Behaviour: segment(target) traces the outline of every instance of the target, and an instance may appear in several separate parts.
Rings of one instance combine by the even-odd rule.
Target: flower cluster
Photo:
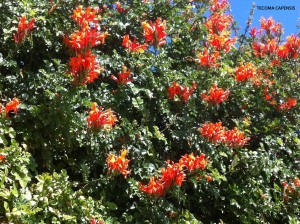
[[[221,2],[218,0],[211,0],[211,2],[210,11],[215,12],[219,11],[223,11],[227,9],[229,6],[229,2],[227,1],[221,1]]]
[[[108,173],[121,174],[125,176],[125,179],[130,172],[129,170],[128,172],[128,165],[130,161],[131,160],[126,159],[127,151],[124,149],[123,149],[120,156],[112,155],[114,154],[109,154],[106,160],[108,169]]]
[[[131,52],[142,53],[147,49],[147,45],[146,43],[142,44],[138,43],[135,37],[133,41],[131,41],[129,35],[125,35],[124,37],[123,35],[123,39],[122,46],[128,49],[130,53]]]
[[[284,181],[282,183],[283,188],[284,192],[284,197],[285,201],[287,201],[293,196],[300,197],[300,180],[297,176],[293,181],[292,179],[292,183],[288,184]]]
[[[164,196],[171,188],[176,186],[180,187],[185,179],[186,175],[186,171],[190,172],[198,170],[204,170],[208,163],[208,158],[203,153],[199,156],[195,156],[192,154],[188,155],[186,154],[180,159],[178,163],[167,161],[167,167],[161,169],[161,177],[154,176],[150,178],[148,185],[142,185],[140,182],[140,190],[151,196],[160,197]]]
[[[97,107],[97,103],[93,102],[92,105],[91,111],[89,113],[89,117],[87,118],[88,126],[90,129],[96,131],[100,129],[103,129],[108,131],[112,129],[112,128],[115,124],[117,122],[117,118],[113,111],[110,109],[104,111],[103,112],[102,107]]]
[[[224,13],[225,9],[227,9],[229,6],[228,0],[212,0],[211,2],[211,6],[210,8],[211,14],[205,24],[206,28],[207,28],[209,33],[208,40],[209,45],[216,51],[220,51],[223,50],[226,52],[230,51],[231,47],[233,46],[236,41],[235,37],[231,38],[231,28],[230,28],[233,21],[233,20],[232,16]]]
[[[26,20],[26,16],[24,14],[19,20],[17,33],[13,34],[13,37],[16,43],[20,44],[25,37],[34,29],[34,25],[35,19],[31,19],[29,22]]]
[[[174,100],[175,95],[176,96],[180,97],[183,102],[186,103],[187,103],[190,96],[194,91],[197,86],[196,82],[195,84],[194,82],[191,88],[190,88],[186,86],[180,86],[178,83],[174,82],[171,84],[173,85],[168,88],[168,94],[170,99]]]
[[[145,21],[141,23],[144,30],[143,34],[145,38],[145,41],[148,42],[156,48],[166,43],[166,35],[167,35],[165,31],[166,29],[166,21],[162,21],[161,18],[157,18],[156,22],[151,22],[153,21],[147,22]]]
[[[220,88],[218,88],[216,82],[210,90],[209,89],[209,94],[206,94],[206,92],[201,95],[201,98],[205,101],[211,104],[219,104],[227,99],[230,93],[230,91],[228,90],[225,91],[224,89]]]
[[[237,68],[235,74],[236,72],[236,80],[239,82],[245,81],[251,78],[253,78],[257,75],[256,71],[256,67],[250,62],[248,62],[244,65],[241,65]]]
[[[67,46],[75,53],[75,57],[71,57],[69,64],[70,68],[69,72],[73,77],[73,81],[75,85],[83,85],[87,83],[93,82],[99,75],[103,71],[103,67],[99,65],[95,55],[91,52],[91,48],[96,46],[100,44],[104,44],[105,39],[108,34],[107,32],[103,33],[99,33],[100,27],[98,23],[100,17],[96,15],[99,11],[99,8],[94,8],[88,7],[84,10],[83,6],[79,6],[73,11],[73,15],[72,17],[79,27],[79,29],[73,33],[68,37],[64,37],[64,41]]]
[[[198,55],[200,63],[201,66],[206,67],[218,67],[219,65],[216,61],[219,57],[219,52],[217,51],[213,52],[215,53],[210,54],[208,48],[204,48],[203,53],[201,53]]]
[[[280,46],[279,47],[277,54],[280,58],[291,58],[295,59],[299,57],[298,56],[300,52],[300,39],[299,37],[292,34],[292,35],[287,37],[287,42]]]
[[[99,75],[103,70],[103,69],[99,64],[96,59],[96,55],[92,54],[91,51],[88,51],[84,54],[80,53],[76,54],[76,56],[70,58],[69,67],[70,65],[70,72],[73,76],[75,84],[76,83],[81,83],[81,84],[93,82]]]
[[[221,143],[233,148],[240,147],[242,147],[248,142],[249,138],[245,138],[244,133],[245,132],[239,131],[235,126],[235,128],[231,130],[227,130],[223,125],[222,127],[222,122],[217,122],[219,123],[207,123],[203,124],[201,128],[199,128],[199,130],[203,137],[204,137],[209,141],[211,141],[216,144],[217,143]]]
[[[13,98],[10,102],[7,103],[4,110],[3,109],[2,104],[0,104],[0,114],[4,111],[7,117],[12,110],[16,115],[20,102],[21,101],[17,98]]]
[[[126,69],[128,68],[126,66],[122,66],[122,73],[118,73],[118,79],[116,76],[112,75],[111,76],[112,79],[118,83],[118,85],[124,85],[133,81],[132,80],[130,77],[131,76],[130,69]]]
[[[287,110],[291,109],[291,108],[296,106],[297,102],[297,100],[293,98],[288,98],[286,102],[283,102],[279,104],[277,108],[279,109],[277,110]]]
[[[276,23],[271,17],[266,20],[263,16],[261,19],[260,29],[257,32],[256,27],[251,29],[250,34],[253,38],[260,37],[261,41],[255,41],[252,46],[254,53],[257,57],[263,57],[266,55],[271,55],[276,56],[280,59],[286,59],[288,58],[293,59],[298,58],[300,51],[300,38],[293,34],[287,37],[287,41],[281,45],[279,45],[279,37],[283,32],[282,27],[280,23]],[[265,36],[262,35],[265,34]]]

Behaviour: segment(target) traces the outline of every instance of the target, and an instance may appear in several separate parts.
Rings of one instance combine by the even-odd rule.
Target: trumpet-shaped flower
[[[224,101],[227,100],[228,96],[230,93],[230,91],[228,90],[225,91],[224,89],[220,88],[218,88],[216,82],[213,87],[210,89],[209,94],[206,94],[206,92],[201,95],[201,98],[207,102],[213,104],[219,104]]]
[[[111,173],[121,174],[125,176],[125,179],[130,172],[129,170],[128,172],[128,165],[130,161],[131,160],[126,159],[127,151],[124,149],[123,149],[120,156],[112,155],[114,154],[109,154],[106,160],[108,169],[108,172]]]
[[[133,41],[131,41],[129,35],[125,35],[123,38],[122,46],[128,49],[130,53],[131,52],[142,53],[147,49],[147,45],[146,43],[142,44],[138,43],[135,37]]]
[[[126,69],[128,68],[125,66],[123,66],[122,69],[122,73],[118,73],[118,79],[116,76],[112,75],[111,76],[112,79],[118,83],[118,85],[124,85],[131,82],[133,80],[129,77],[131,76],[130,69]]]
[[[102,107],[97,107],[97,103],[93,102],[92,105],[91,111],[89,113],[89,117],[87,118],[88,126],[91,130],[95,130],[96,131],[100,129],[103,129],[107,131],[111,130],[117,121],[117,118],[113,111],[110,109],[104,111],[103,112]]]
[[[17,33],[13,34],[13,39],[14,37],[15,42],[19,43],[18,44],[22,42],[22,41],[26,36],[27,35],[34,29],[34,25],[35,19],[31,19],[29,23],[26,19],[26,17],[24,14],[19,20]]]
[[[161,18],[159,18],[153,23],[152,21],[148,22],[145,21],[141,23],[144,30],[144,32],[143,34],[146,40],[146,42],[149,42],[156,47],[158,47],[166,43],[166,35],[167,35],[165,31],[166,29],[166,21],[162,21]]]

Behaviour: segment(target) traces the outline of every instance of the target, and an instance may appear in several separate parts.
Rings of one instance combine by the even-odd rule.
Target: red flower
[[[147,44],[145,44],[141,45],[141,44],[136,42],[136,38],[134,38],[133,42],[130,40],[129,35],[125,35],[123,38],[122,46],[126,48],[131,52],[142,53],[147,49]]]
[[[245,138],[244,133],[245,132],[240,131],[236,128],[235,128],[231,130],[227,130],[222,126],[222,122],[217,122],[219,123],[207,123],[203,124],[201,128],[198,130],[201,132],[202,136],[206,138],[208,140],[213,142],[214,143],[222,143],[230,147],[241,147],[245,145],[249,139],[250,138]]]
[[[179,95],[181,92],[181,87],[178,83],[174,82],[171,84],[174,86],[170,86],[168,89],[168,94],[170,99],[174,100],[175,95]]]
[[[224,134],[225,140],[227,145],[230,147],[236,148],[237,147],[242,147],[248,142],[249,138],[245,138],[244,133],[245,132],[240,131],[235,127],[234,129],[226,131]]]
[[[288,98],[287,102],[284,102],[278,105],[277,109],[280,110],[287,110],[291,109],[291,108],[296,106],[297,102],[297,100],[292,98]]]
[[[178,163],[174,163],[170,164],[168,161],[168,164],[166,168],[162,168],[161,171],[162,175],[161,180],[163,183],[164,187],[166,190],[171,187],[176,185],[180,187],[181,186],[183,181],[184,181],[185,175],[183,171],[182,172],[182,168]]]
[[[5,161],[6,157],[5,155],[1,154],[0,155],[0,162],[1,162]]]
[[[199,128],[200,133],[201,131],[202,136],[211,141],[214,143],[224,142],[224,138],[225,128],[222,126],[222,122],[217,122],[219,123],[207,123],[203,124],[201,128]]]
[[[95,103],[92,103],[92,108],[90,112],[89,111],[89,116],[87,119],[89,129],[96,130],[96,131],[100,129],[109,130],[113,129],[112,128],[115,124],[117,120],[117,119],[113,111],[110,109],[104,111],[103,112],[102,107],[97,107],[97,103],[93,102]]]
[[[99,221],[94,218],[92,218],[90,222],[90,224],[105,224],[104,221]]]
[[[114,154],[109,154],[106,160],[109,174],[110,173],[123,174],[125,177],[125,179],[130,172],[130,171],[126,170],[128,169],[128,165],[130,161],[131,160],[126,159],[127,151],[124,149],[123,149],[120,156],[112,155]]]
[[[262,16],[260,21],[261,31],[272,32],[275,34],[280,34],[278,33],[282,32],[282,27],[280,23],[275,23],[275,22],[272,17],[269,17],[267,20],[263,17]]]
[[[208,163],[208,159],[205,154],[200,154],[202,155],[198,156],[195,157],[193,153],[189,155],[185,154],[179,161],[180,166],[182,166],[186,168],[189,172],[199,169],[204,170],[206,167]]]
[[[226,31],[230,26],[233,20],[232,16],[230,15],[216,13],[212,13],[205,24],[205,25],[208,30],[210,34],[216,34],[220,35],[225,34],[224,31]]]
[[[122,8],[122,6],[120,2],[116,2],[116,10],[121,13],[125,13],[128,11],[126,9]]]
[[[162,176],[158,179],[158,177],[151,177],[148,185],[142,185],[140,182],[140,190],[148,194],[153,196],[160,197],[164,195],[171,187],[176,186],[176,185],[180,187],[185,178],[185,175],[180,164],[176,163],[170,164],[168,161],[168,164],[166,168],[162,168],[161,171],[162,172]]]
[[[85,54],[79,54],[78,53],[76,57],[71,57],[69,64],[70,68],[70,72],[73,76],[75,85],[76,84],[80,84],[82,85],[86,83],[90,83],[94,81],[99,75],[103,70],[103,69],[96,60],[96,56],[94,55],[89,51]]]
[[[241,66],[237,68],[236,73],[236,79],[238,82],[245,81],[256,76],[256,68],[251,62],[247,62],[245,65],[241,65]]]
[[[201,53],[198,55],[200,60],[200,65],[206,67],[218,67],[218,63],[217,65],[216,61],[219,57],[219,52],[217,51],[212,54],[209,54],[209,52],[207,48],[204,48],[204,49],[203,53]]]
[[[190,88],[186,86],[183,87],[178,84],[179,83],[173,82],[173,86],[170,86],[168,89],[168,94],[170,99],[174,100],[175,95],[180,96],[183,102],[187,103],[190,96],[194,91],[194,90],[197,86],[196,82],[195,84],[194,82],[191,88]]]
[[[95,8],[87,7],[86,10],[84,10],[82,5],[80,5],[73,11],[73,15],[72,17],[73,19],[78,25],[82,27],[87,27],[91,21],[93,23],[98,23],[98,19],[96,14],[99,12],[99,8],[97,7]]]
[[[210,3],[211,3],[210,10],[210,11],[214,12],[219,11],[223,11],[229,7],[229,5],[228,0],[221,0],[221,2],[218,1],[220,0],[211,0]]]
[[[190,88],[186,86],[182,87],[184,88],[182,89],[180,95],[181,93],[182,100],[186,103],[187,103],[190,96],[194,91],[197,86],[196,82],[195,84],[194,82],[191,88]]]
[[[131,76],[130,69],[126,69],[128,68],[125,66],[123,66],[122,69],[122,73],[118,73],[118,79],[116,76],[112,75],[111,76],[112,79],[118,83],[118,85],[124,85],[133,81],[132,80],[130,77]]]
[[[255,37],[257,33],[256,27],[252,28],[250,31],[250,35],[253,37]]]
[[[17,41],[18,45],[25,37],[27,35],[34,29],[34,25],[35,19],[33,19],[28,23],[26,19],[26,16],[22,16],[19,20],[18,26],[18,30],[16,34],[13,34],[13,37],[16,43]]]
[[[160,46],[166,43],[166,35],[167,35],[165,31],[166,27],[166,21],[161,22],[161,18],[157,18],[156,22],[153,23],[151,20],[150,23],[146,22],[142,22],[143,30],[144,28],[144,32],[143,34],[146,39],[146,42],[149,42],[156,47],[159,46]]]
[[[235,37],[231,38],[226,36],[227,35],[222,35],[212,34],[214,35],[210,35],[208,41],[211,46],[213,46],[215,50],[219,51],[224,50],[225,52],[229,52],[231,48],[234,44],[236,42],[236,38]]]
[[[13,100],[8,103],[7,104],[5,108],[6,113],[7,115],[10,111],[14,111],[15,115],[17,113],[18,107],[20,103],[20,100],[17,98],[13,98]]]
[[[162,197],[170,189],[175,186],[179,186],[180,187],[185,179],[186,174],[184,172],[183,168],[186,168],[190,172],[199,169],[203,170],[207,167],[208,160],[204,154],[195,157],[193,154],[188,155],[186,154],[180,159],[178,163],[167,161],[167,165],[166,168],[162,168],[161,171],[162,175],[159,177],[155,176],[150,178],[148,185],[142,185],[140,182],[140,190],[152,196],[158,197]]]
[[[91,48],[100,44],[104,44],[105,40],[105,39],[108,35],[108,33],[107,32],[103,33],[98,32],[97,29],[84,28],[79,31],[74,32],[70,35],[70,39],[66,37],[65,36],[64,41],[68,47],[75,50],[76,51],[85,51]]]
[[[287,37],[287,41],[284,45],[280,46],[278,51],[277,54],[280,58],[294,58],[294,59],[298,58],[298,56],[300,52],[300,38],[294,35],[294,34],[292,35]]]
[[[218,88],[216,82],[213,87],[210,89],[209,94],[208,96],[206,93],[206,92],[201,95],[201,98],[207,102],[213,104],[218,104],[226,100],[227,100],[228,96],[230,93],[230,91],[228,90],[224,91],[222,88]]]
[[[149,195],[157,197],[161,197],[165,194],[165,190],[163,182],[161,180],[157,180],[157,177],[151,177],[149,182],[148,185],[142,185],[140,182],[140,189],[143,193],[144,192]]]

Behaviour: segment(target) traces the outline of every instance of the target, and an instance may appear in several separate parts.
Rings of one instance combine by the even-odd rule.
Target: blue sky
[[[244,29],[252,7],[252,3],[255,2],[256,6],[295,6],[295,10],[258,10],[258,8],[255,8],[254,16],[251,27],[259,27],[259,21],[262,16],[266,18],[272,16],[274,20],[283,24],[284,30],[284,36],[287,36],[293,33],[296,34],[300,32],[297,29],[298,19],[300,16],[300,0],[255,0],[257,1],[251,0],[228,0],[231,6],[232,14],[234,18],[238,23],[239,27],[241,27],[240,33],[244,32]]]

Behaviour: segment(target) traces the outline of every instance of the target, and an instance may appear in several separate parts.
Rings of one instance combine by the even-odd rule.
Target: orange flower
[[[89,29],[82,29],[71,34],[69,39],[65,36],[64,41],[68,47],[75,50],[76,51],[85,51],[91,48],[100,44],[104,44],[105,40],[105,39],[108,35],[108,33],[107,32],[103,33],[98,32],[97,29],[91,29],[87,28]]]
[[[231,48],[234,44],[236,41],[236,37],[231,38],[226,36],[227,35],[222,35],[212,34],[214,35],[210,35],[208,41],[211,46],[215,48],[215,50],[219,51],[224,50],[225,52],[229,52]]]
[[[200,65],[206,67],[218,67],[219,64],[216,63],[216,61],[219,57],[219,52],[217,51],[212,54],[209,54],[209,52],[207,48],[204,48],[204,50],[202,54],[201,52],[198,56],[200,60]]]
[[[244,133],[245,132],[239,131],[236,127],[232,130],[229,130],[224,133],[225,140],[227,145],[230,147],[234,148],[238,147],[242,147],[248,142],[249,138],[245,138]]]
[[[18,30],[16,34],[13,34],[13,37],[16,43],[17,41],[18,45],[25,37],[27,35],[34,29],[34,25],[35,19],[33,19],[28,23],[26,19],[26,17],[24,14],[19,20],[18,26]]]
[[[280,110],[287,110],[291,109],[291,108],[296,106],[297,102],[297,100],[292,98],[288,98],[287,102],[284,102],[278,105],[277,109]]]
[[[109,173],[123,174],[125,177],[126,179],[127,177],[127,175],[131,172],[126,169],[128,169],[128,165],[130,161],[131,160],[126,159],[127,151],[124,149],[123,149],[120,156],[112,155],[114,154],[109,154],[106,161],[107,162],[108,172]]]
[[[277,54],[280,58],[291,58],[295,59],[299,57],[298,56],[300,52],[300,38],[294,35],[294,34],[292,35],[287,37],[287,42],[283,44],[285,45],[280,46],[278,51]]]
[[[182,167],[177,163],[172,163],[172,164],[168,161],[167,167],[166,168],[162,168],[161,171],[162,175],[161,180],[163,182],[164,188],[165,189],[167,190],[169,188],[176,185],[180,187],[181,186],[183,181],[184,181],[185,175],[183,171],[182,172]]]
[[[84,10],[82,5],[80,5],[74,10],[73,11],[73,15],[72,17],[73,19],[79,26],[84,27],[88,26],[89,22],[96,23],[98,23],[98,19],[96,14],[99,12],[99,8],[97,7],[95,8],[87,7],[86,10]]]
[[[117,121],[117,119],[113,111],[110,109],[104,111],[103,112],[102,107],[97,107],[97,103],[93,102],[92,105],[91,111],[89,113],[89,117],[87,118],[88,126],[90,129],[95,130],[103,129],[108,131],[111,130]]]
[[[216,34],[220,35],[221,34],[229,28],[233,20],[232,16],[230,15],[216,13],[212,13],[205,24],[205,25],[208,30],[210,34]]]
[[[130,77],[131,76],[130,72],[130,69],[126,69],[128,68],[126,66],[122,66],[122,73],[118,73],[118,79],[116,76],[112,75],[111,76],[112,79],[118,83],[118,85],[124,85],[133,81],[132,80]]]
[[[17,98],[13,98],[13,100],[8,103],[7,104],[5,108],[6,113],[7,115],[10,111],[14,111],[15,115],[17,113],[18,107],[20,103],[20,100]]]
[[[266,44],[254,42],[252,46],[253,49],[256,56],[257,57],[262,57],[266,54],[269,55],[277,52],[279,48],[276,39],[268,39]]]
[[[129,35],[125,35],[123,38],[122,46],[128,49],[130,53],[131,52],[142,53],[147,49],[147,44],[144,43],[142,46],[141,44],[136,42],[136,38],[134,38],[133,42],[130,40]]]
[[[200,156],[196,156],[196,158],[193,153],[189,155],[185,154],[179,161],[180,166],[185,167],[189,172],[199,169],[204,170],[206,167],[208,163],[208,158],[206,158],[206,155],[202,153]]]
[[[191,88],[190,88],[186,86],[183,87],[178,84],[179,83],[173,82],[173,86],[170,86],[168,89],[168,94],[170,99],[174,100],[175,95],[180,96],[183,102],[186,103],[187,103],[190,96],[194,91],[194,90],[197,86],[197,84],[193,82],[193,84]]]
[[[198,130],[201,132],[202,136],[206,138],[208,140],[213,142],[214,143],[222,143],[230,147],[236,148],[237,147],[241,147],[243,146],[248,142],[249,138],[245,138],[244,133],[245,132],[240,131],[236,128],[235,128],[231,130],[227,130],[222,126],[222,122],[217,122],[219,123],[207,123],[203,124],[201,128]]]
[[[272,17],[269,17],[267,20],[263,17],[262,16],[260,21],[261,31],[272,32],[275,34],[280,34],[278,33],[282,32],[282,27],[280,23],[275,23],[275,22]]]
[[[96,60],[96,56],[94,55],[89,51],[85,54],[79,54],[78,53],[76,57],[71,57],[69,64],[70,68],[70,72],[73,76],[75,85],[76,84],[80,84],[82,85],[86,83],[90,83],[94,81],[99,75],[103,70],[103,69]]]
[[[162,181],[161,180],[157,180],[157,177],[151,177],[149,182],[148,185],[143,185],[140,183],[139,183],[141,192],[142,191],[149,195],[157,197],[162,197],[165,193],[165,189]]]
[[[211,6],[210,7],[210,11],[214,12],[219,11],[223,11],[229,7],[229,3],[228,0],[221,0],[221,2],[218,1],[220,0],[211,0],[210,2]]]
[[[94,218],[92,218],[90,222],[90,224],[106,224],[104,223],[106,222],[97,220]]]
[[[201,98],[207,102],[213,104],[218,104],[226,100],[227,100],[228,96],[230,93],[230,91],[228,90],[224,91],[222,88],[218,88],[216,82],[213,87],[210,89],[209,94],[208,96],[206,93],[206,92],[201,95]]]
[[[166,21],[161,22],[161,18],[157,18],[156,22],[153,23],[151,20],[150,23],[146,22],[142,22],[143,30],[144,28],[144,32],[143,34],[146,40],[146,42],[149,42],[156,47],[158,47],[166,43],[166,35],[167,35],[165,31],[166,27]]]
[[[242,65],[236,69],[236,79],[238,82],[245,81],[256,76],[256,68],[251,62],[247,62],[245,65]]]
[[[222,122],[217,122],[219,123],[207,123],[203,124],[201,128],[199,128],[199,130],[203,137],[204,137],[208,140],[213,142],[214,143],[224,142],[224,137],[225,129],[222,125]]]

